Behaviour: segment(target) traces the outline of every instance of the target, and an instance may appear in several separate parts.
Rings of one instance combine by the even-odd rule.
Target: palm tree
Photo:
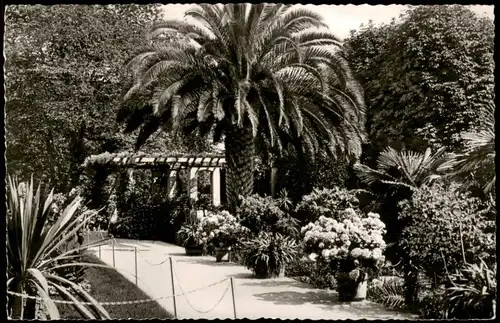
[[[398,204],[402,200],[411,198],[413,191],[436,180],[444,177],[449,167],[445,167],[449,159],[444,147],[433,154],[429,147],[424,154],[410,151],[398,151],[388,146],[379,156],[377,162],[377,170],[364,165],[356,164],[354,170],[362,181],[369,185],[378,183],[389,185],[388,192],[392,193],[391,198],[387,198],[387,192],[381,207],[383,220],[387,225],[386,238],[389,242],[385,255],[397,262],[402,259],[405,283],[405,301],[407,305],[413,304],[417,289],[418,275],[410,260],[407,249],[400,247],[402,229],[407,225],[407,220],[398,217]]]
[[[388,146],[380,155],[377,161],[377,169],[373,169],[365,165],[358,164],[354,165],[354,169],[360,179],[364,182],[369,185],[379,182],[385,184],[406,187],[412,190],[420,187],[425,184],[429,184],[435,179],[442,178],[446,169],[444,166],[448,160],[448,156],[445,152],[445,147],[432,154],[430,147],[427,149],[424,154],[410,151],[398,151]]]
[[[224,140],[227,165],[227,192],[230,209],[234,209],[240,195],[247,196],[252,193],[253,179],[253,166],[257,145],[285,150],[295,146],[300,151],[316,151],[325,147],[335,156],[339,155],[359,157],[364,139],[364,103],[361,88],[354,80],[340,49],[342,44],[338,38],[326,29],[320,15],[305,9],[281,4],[238,4],[216,5],[201,4],[186,12],[186,16],[194,19],[197,24],[178,20],[163,21],[155,24],[150,35],[151,45],[138,53],[129,63],[136,81],[125,96],[119,120],[135,122],[128,130],[140,129],[137,148],[160,127],[168,131],[190,133],[194,131],[205,138],[208,134],[216,143]],[[154,38],[166,33],[176,33],[184,38],[160,43]]]
[[[453,170],[450,173],[452,178],[459,180],[463,183],[464,188],[467,188],[478,182],[481,183],[483,190],[486,194],[495,192],[496,171],[495,168],[495,126],[494,105],[488,104],[483,111],[480,126],[476,131],[471,131],[461,134],[465,144],[465,148],[462,152],[453,155],[449,162],[445,165]]]

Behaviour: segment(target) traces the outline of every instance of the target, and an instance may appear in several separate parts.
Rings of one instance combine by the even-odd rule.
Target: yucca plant
[[[244,255],[244,264],[255,273],[256,276],[260,278],[277,277],[284,269],[286,264],[292,262],[298,251],[296,242],[291,237],[286,237],[278,233],[261,232],[256,238],[243,242]]]
[[[488,319],[494,317],[496,294],[496,263],[491,268],[481,259],[480,264],[466,264],[454,274],[450,275],[450,279],[452,286],[448,287],[444,299],[446,318],[468,319]]]
[[[96,212],[78,213],[82,201],[78,196],[68,205],[53,224],[49,224],[48,219],[53,201],[53,190],[43,199],[40,184],[34,193],[33,177],[28,184],[20,183],[8,176],[7,241],[7,285],[8,291],[41,298],[45,305],[50,319],[59,319],[59,314],[56,304],[49,294],[49,287],[53,288],[62,299],[72,301],[74,306],[79,313],[90,319],[101,318],[109,318],[107,311],[90,295],[80,286],[66,277],[61,271],[64,267],[106,266],[81,262],[79,251],[89,247],[89,245],[82,246],[65,251],[64,245],[70,240],[74,239],[77,233]],[[35,319],[35,299],[24,299],[19,296],[9,294],[9,313],[12,318],[19,319]],[[82,302],[90,302],[92,306],[86,306]]]

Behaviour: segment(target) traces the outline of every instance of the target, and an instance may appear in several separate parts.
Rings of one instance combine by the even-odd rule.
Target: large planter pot
[[[281,278],[285,276],[285,266],[283,265],[280,269],[278,274],[269,271],[264,263],[259,262],[256,264],[255,271],[255,275],[257,278],[261,278],[265,279],[270,278]]]
[[[366,299],[367,291],[367,280],[366,278],[360,281],[356,281],[348,278],[346,274],[338,277],[337,282],[338,284],[337,289],[339,301],[344,302],[361,301]]]
[[[203,246],[189,245],[190,246],[185,246],[185,251],[187,256],[201,256],[203,253]]]
[[[216,248],[215,252],[216,262],[221,262],[223,257],[230,252],[231,248],[229,247],[222,247],[220,248]]]
[[[356,289],[356,293],[354,299],[354,301],[361,301],[366,299],[367,295],[367,291],[368,281],[366,280],[362,280],[364,281],[359,282],[357,287]]]

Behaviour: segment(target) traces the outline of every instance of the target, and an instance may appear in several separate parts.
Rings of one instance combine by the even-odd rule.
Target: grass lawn
[[[149,298],[145,293],[115,270],[112,268],[89,267],[86,271],[86,277],[89,281],[92,287],[91,295],[99,302],[105,302],[146,299]],[[156,302],[147,302],[149,303],[104,306],[112,319],[146,319],[151,318],[166,319],[173,318],[173,315],[168,312],[164,309]],[[82,319],[82,317],[72,306],[64,304],[58,304],[58,309],[62,319]],[[99,264],[103,264],[98,258],[93,255],[87,255],[85,261]]]

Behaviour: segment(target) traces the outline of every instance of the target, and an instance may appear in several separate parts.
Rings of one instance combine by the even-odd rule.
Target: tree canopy
[[[135,50],[147,43],[146,31],[159,12],[159,5],[55,5],[51,6],[35,5],[18,5],[6,7],[5,53],[6,103],[6,132],[8,172],[25,178],[34,173],[46,182],[50,179],[56,186],[56,190],[64,190],[77,183],[80,172],[79,166],[87,155],[133,149],[133,137],[120,133],[120,126],[115,120],[121,97],[129,79],[123,66]],[[176,142],[160,133],[153,144],[164,150],[164,146],[173,147],[178,146]]]
[[[281,151],[292,145],[299,151],[316,152],[324,147],[335,155],[359,156],[364,138],[364,103],[361,89],[353,77],[340,49],[340,40],[328,30],[320,15],[305,9],[300,9],[287,5],[260,4],[256,5],[239,4],[213,5],[201,4],[187,11],[186,15],[199,21],[197,25],[178,20],[158,22],[152,30],[151,37],[174,31],[189,37],[190,42],[178,41],[165,45],[153,43],[140,52],[129,64],[135,76],[135,83],[125,97],[125,101],[143,99],[144,105],[138,106],[124,105],[123,119],[136,120],[138,107],[144,121],[142,125],[134,122],[137,127],[142,126],[138,141],[142,141],[159,127],[178,132],[198,131],[201,136],[212,134],[215,141],[224,140],[228,164],[228,194],[233,202],[241,195],[248,195],[253,185],[252,173],[255,144],[261,143],[266,147],[279,147]]]
[[[391,146],[397,149],[403,148],[423,152],[429,145],[435,149],[445,146],[448,150],[460,148],[462,144],[460,133],[476,126],[479,122],[480,110],[494,100],[494,23],[489,19],[480,17],[465,7],[457,5],[416,6],[391,23],[376,26],[372,23],[362,27],[357,31],[352,31],[350,36],[346,41],[347,57],[355,73],[364,87],[367,106],[367,130],[375,152],[379,152],[387,146]]]

